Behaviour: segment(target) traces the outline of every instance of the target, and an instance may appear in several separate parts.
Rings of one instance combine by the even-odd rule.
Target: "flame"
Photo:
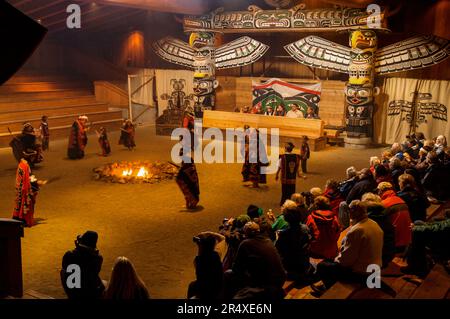
[[[148,171],[143,167],[141,167],[138,172],[137,175],[137,177],[147,177],[148,175]]]
[[[125,176],[131,176],[133,171],[131,170],[133,169],[129,169],[122,171],[122,175]]]

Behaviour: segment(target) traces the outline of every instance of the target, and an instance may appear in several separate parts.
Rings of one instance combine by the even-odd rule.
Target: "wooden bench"
[[[206,110],[203,115],[203,127],[213,127],[221,129],[234,128],[243,128],[245,124],[255,128],[263,128],[267,129],[267,134],[270,135],[270,129],[279,129],[280,147],[283,142],[292,141],[298,148],[301,143],[303,135],[308,136],[309,140],[308,143],[312,151],[317,151],[326,147],[326,138],[324,134],[324,124],[322,120],[314,119],[291,118],[242,113],[218,111],[212,111]]]

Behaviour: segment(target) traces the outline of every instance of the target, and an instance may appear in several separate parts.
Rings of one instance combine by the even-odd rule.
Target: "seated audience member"
[[[450,210],[447,210],[443,220],[437,220],[430,222],[416,221],[412,230],[412,242],[408,250],[407,257],[407,266],[401,268],[401,271],[408,274],[413,274],[423,278],[426,276],[433,265],[429,258],[434,262],[442,262],[449,270],[450,264],[450,247],[448,243],[450,243]]]
[[[387,168],[389,168],[389,161],[392,157],[393,156],[390,150],[386,151],[384,151],[381,156],[381,164],[382,164]]]
[[[149,294],[146,285],[138,275],[132,262],[125,257],[118,257],[113,267],[110,279],[104,293],[104,299],[125,300],[142,300],[149,299]]]
[[[306,223],[306,220],[309,214],[308,209],[306,205],[304,196],[299,193],[295,193],[291,196],[291,200],[295,202],[297,206],[297,208],[300,214],[301,222],[302,223]]]
[[[274,115],[274,111],[272,107],[273,106],[267,106],[266,111],[265,110],[264,115],[268,116],[272,116]]]
[[[305,119],[319,119],[319,117],[315,112],[314,110],[310,105],[307,109],[307,111],[305,115],[304,114]]]
[[[395,231],[395,244],[397,252],[403,252],[407,246],[411,243],[411,226],[412,222],[410,216],[407,204],[399,197],[396,194],[391,183],[383,182],[378,185],[378,192],[382,200],[382,204],[386,209],[385,213],[388,217],[393,226]]]
[[[284,268],[286,271],[288,280],[292,280],[297,281],[302,279],[304,280],[311,272],[311,266],[309,260],[309,245],[311,240],[311,236],[308,228],[305,224],[301,223],[300,215],[296,208],[289,208],[284,211],[284,218],[288,224],[288,227],[280,231],[279,230],[278,238],[275,245],[281,257]]]
[[[400,144],[401,143],[393,143],[391,147],[390,153],[393,155],[391,156],[395,156],[400,153],[402,154],[403,152],[402,153],[402,148]]]
[[[376,222],[368,218],[366,206],[358,200],[356,200],[350,203],[350,216],[352,225],[343,240],[338,256],[333,260],[324,260],[317,265],[317,272],[324,285],[311,285],[311,287],[317,295],[321,295],[325,290],[330,288],[334,283],[340,280],[360,282],[364,284],[368,275],[367,268],[370,264],[375,264],[381,267],[382,261],[383,232]]]
[[[375,175],[374,173],[375,180],[377,185],[382,182],[392,182],[392,177],[389,169],[385,166],[381,164],[375,167]]]
[[[450,170],[449,165],[444,162],[440,162],[437,153],[433,151],[428,153],[427,158],[428,166],[425,171],[421,182],[425,190],[427,195],[431,201],[442,201],[450,199]]]
[[[408,207],[408,208],[412,222],[419,220],[425,221],[426,217],[427,209],[430,205],[429,201],[425,195],[419,192],[416,185],[414,177],[412,175],[404,173],[399,178],[399,184],[400,190],[397,194],[400,198],[404,200]]]
[[[447,146],[446,136],[440,135],[436,138],[435,146],[434,144],[434,149],[437,155],[440,156],[444,151]]]
[[[198,253],[194,260],[195,271],[196,275],[196,280],[190,283],[187,296],[188,298],[203,299],[210,300],[222,298],[223,280],[223,274],[222,263],[219,254],[214,250],[217,242],[217,236],[222,236],[218,234],[210,232],[203,232],[192,238],[198,247]]]
[[[375,169],[377,165],[381,164],[381,160],[376,156],[372,156],[370,159],[369,164],[370,165],[369,168],[372,174],[375,175]]]
[[[376,189],[376,183],[370,169],[364,168],[366,169],[362,169],[359,173],[359,179],[358,181],[353,187],[350,191],[346,198],[347,205],[348,204],[350,204],[352,200],[361,199],[362,195],[368,192],[371,192]]]
[[[225,255],[223,259],[223,270],[225,271],[231,268],[235,258],[238,248],[240,244],[244,239],[244,235],[243,228],[245,224],[252,220],[246,213],[235,218],[224,219],[223,224],[219,228],[219,233],[225,237],[226,245],[227,247]]]
[[[284,107],[281,104],[277,106],[274,113],[275,116],[285,116],[286,114]]]
[[[251,288],[258,290],[262,295],[275,299],[279,299],[284,297],[283,285],[286,279],[286,274],[279,255],[271,240],[261,234],[258,223],[250,222],[244,226],[244,231],[246,238],[240,245],[231,272],[230,270],[225,273],[226,283],[226,293],[225,297],[234,297],[239,290]]]
[[[260,104],[256,104],[258,105],[254,105],[250,111],[251,114],[262,114],[263,112],[262,108]]]
[[[267,215],[269,222],[272,222],[271,227],[272,225],[272,230],[276,232],[276,231],[284,229],[286,229],[289,225],[285,219],[284,216],[284,212],[288,209],[296,209],[297,207],[296,203],[294,201],[290,200],[286,200],[282,206],[281,209],[281,213],[278,217],[274,218],[276,217],[271,213],[267,213]]]
[[[263,209],[258,207],[254,205],[249,205],[247,209],[247,214],[251,219],[253,221],[257,223],[260,227],[260,233],[265,236],[266,236],[272,240],[275,240],[275,233],[272,228],[271,224],[268,219],[264,214]]]
[[[339,208],[340,203],[344,200],[339,190],[339,184],[337,181],[333,180],[328,180],[326,183],[325,190],[323,194],[323,196],[324,196],[329,200],[331,209],[336,216],[338,216]]]
[[[286,114],[286,117],[293,118],[301,118],[303,117],[303,113],[299,110],[298,105],[294,104],[290,104],[291,108]]]
[[[314,209],[308,217],[306,224],[308,226],[313,237],[311,244],[311,255],[321,258],[334,258],[337,254],[337,242],[340,232],[340,226],[337,218],[330,208],[328,199],[323,196],[317,196],[314,201]]]
[[[345,229],[350,225],[349,210],[348,206],[351,201],[356,200],[360,200],[363,194],[374,191],[377,185],[371,172],[370,169],[365,168],[360,171],[358,177],[358,181],[354,185],[347,196],[346,201],[341,203],[339,207],[339,212],[338,216],[340,225]]]
[[[395,254],[395,232],[394,228],[389,219],[389,216],[385,214],[385,208],[382,204],[381,198],[379,196],[372,193],[367,193],[362,196],[362,202],[367,208],[368,217],[376,222],[380,227],[383,231],[383,242],[382,261],[383,267],[387,267],[390,261],[394,258]]]
[[[245,106],[241,108],[240,111],[242,113],[250,113],[250,108],[249,106]]]
[[[101,270],[103,259],[96,246],[98,238],[98,234],[93,231],[87,231],[81,236],[79,235],[75,241],[75,249],[66,252],[62,260],[62,269],[60,273],[63,287],[69,299],[101,299],[105,287],[104,282],[100,279],[99,274]],[[74,270],[68,266],[74,264],[80,266],[81,277],[80,288],[72,288],[67,286],[67,280]]]
[[[399,189],[398,180],[399,176],[403,174],[404,173],[404,169],[402,165],[401,159],[403,159],[403,154],[402,154],[397,157],[398,156],[395,156],[390,159],[389,166],[391,173],[392,181],[392,185],[393,185],[395,190],[398,191]]]
[[[339,186],[339,189],[341,194],[343,198],[346,198],[351,190],[358,180],[356,168],[354,166],[350,166],[352,167],[347,168],[346,173],[347,178],[346,180],[341,182]]]

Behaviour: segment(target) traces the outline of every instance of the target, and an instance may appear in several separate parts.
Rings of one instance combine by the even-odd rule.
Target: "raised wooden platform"
[[[324,132],[324,124],[322,120],[268,116],[253,114],[218,111],[205,111],[203,115],[203,127],[213,127],[221,129],[234,128],[243,128],[245,124],[255,128],[263,128],[267,129],[267,134],[270,135],[272,129],[279,129],[280,145],[285,142],[289,141],[293,142],[296,146],[300,145],[304,135],[309,138],[308,143],[312,151],[317,151],[325,148],[326,144],[326,138]]]

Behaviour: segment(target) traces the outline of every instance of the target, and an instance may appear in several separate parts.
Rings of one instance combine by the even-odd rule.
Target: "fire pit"
[[[128,183],[156,183],[165,180],[174,178],[178,172],[178,170],[174,165],[167,163],[143,161],[138,161],[128,162],[125,161],[121,162],[107,164],[93,169],[94,173],[94,179],[109,182],[125,184]]]

